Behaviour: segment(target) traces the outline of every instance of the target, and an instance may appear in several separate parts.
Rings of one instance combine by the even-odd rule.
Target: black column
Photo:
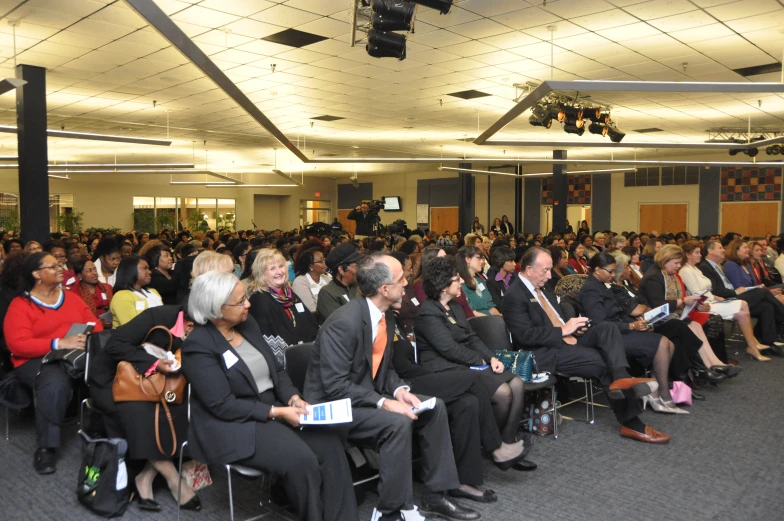
[[[471,231],[475,214],[474,190],[475,186],[473,180],[472,173],[460,171],[459,176],[459,230],[465,234]],[[459,163],[458,167],[464,169],[472,169],[472,163]]]
[[[567,164],[553,164],[553,219],[552,230],[560,233],[565,229],[567,216],[568,183]],[[567,159],[567,154],[566,150],[555,150],[553,153],[553,159]]]
[[[28,81],[25,85],[17,89],[17,126],[19,166],[18,167],[21,239],[25,241],[34,240],[42,242],[49,238],[50,229],[49,220],[49,192],[48,169],[47,125],[45,86],[45,68],[26,65],[17,65],[16,70],[16,77]]]
[[[523,213],[523,177],[515,177],[515,197],[514,220],[513,224],[517,233],[522,233]],[[522,174],[523,170],[521,165],[517,165],[515,172],[518,176]]]

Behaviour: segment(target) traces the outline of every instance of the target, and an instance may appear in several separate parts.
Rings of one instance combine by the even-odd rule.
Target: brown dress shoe
[[[629,377],[627,378],[623,378],[613,381],[609,388],[611,391],[618,390],[626,390],[630,389],[636,385],[643,383],[652,382],[656,380],[652,378],[635,378]]]
[[[646,443],[662,444],[666,443],[670,440],[670,436],[664,433],[657,431],[649,426],[646,426],[644,434],[622,425],[621,430],[622,436]]]

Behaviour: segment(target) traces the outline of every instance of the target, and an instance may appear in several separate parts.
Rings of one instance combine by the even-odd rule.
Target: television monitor
[[[397,196],[384,196],[385,206],[384,210],[390,212],[398,211],[402,211],[402,204],[401,197]]]

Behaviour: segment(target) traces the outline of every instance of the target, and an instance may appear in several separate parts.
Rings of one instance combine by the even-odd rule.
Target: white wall
[[[624,187],[624,173],[612,173],[611,217],[611,229],[615,231],[631,230],[639,231],[639,203],[675,204],[684,203],[688,205],[687,226],[687,233],[698,234],[699,185],[672,186]]]

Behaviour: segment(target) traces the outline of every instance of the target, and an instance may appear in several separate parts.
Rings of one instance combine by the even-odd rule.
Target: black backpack
[[[125,461],[127,446],[126,440],[117,438],[101,439],[94,439],[85,433],[80,432],[85,441],[81,465],[79,471],[76,493],[80,502],[94,513],[107,518],[121,516],[125,511],[130,499],[130,490],[128,486],[128,476]]]

